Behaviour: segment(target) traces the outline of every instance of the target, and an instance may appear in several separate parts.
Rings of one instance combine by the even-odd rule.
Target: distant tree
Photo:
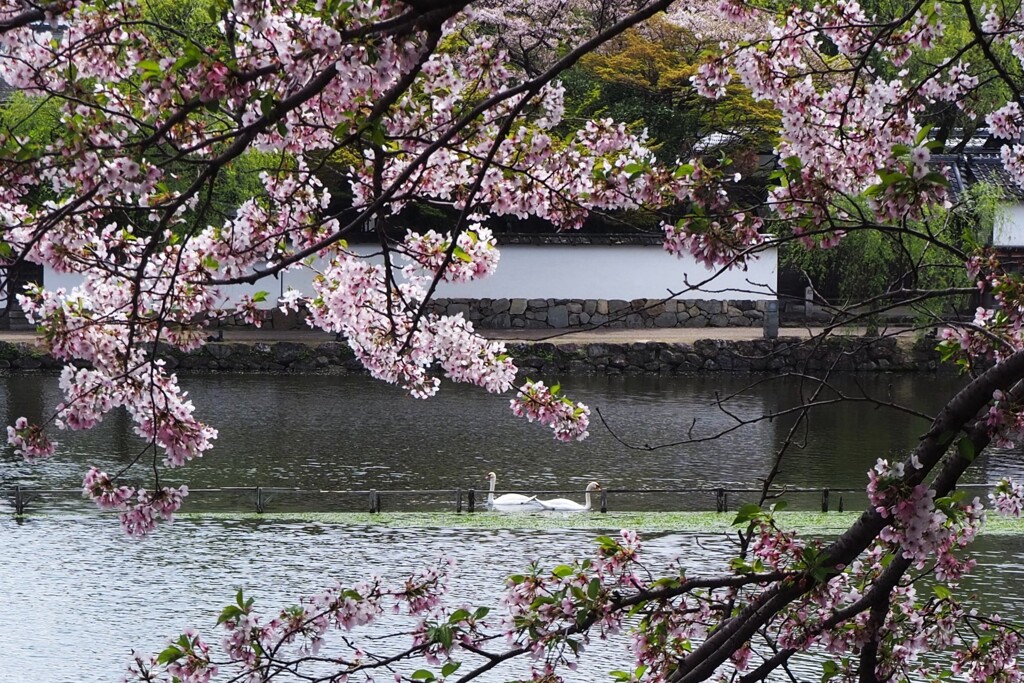
[[[670,164],[681,158],[704,157],[712,161],[723,156],[732,159],[732,168],[746,175],[757,171],[759,154],[771,153],[778,127],[778,114],[768,102],[756,102],[740,84],[730,84],[723,99],[710,100],[698,94],[691,80],[706,56],[718,49],[718,41],[736,35],[736,25],[724,21],[716,26],[707,21],[703,27],[708,33],[696,34],[691,28],[667,18],[655,18],[615,39],[582,59],[580,65],[565,75],[569,110],[575,119],[605,115],[646,129],[660,159]]]

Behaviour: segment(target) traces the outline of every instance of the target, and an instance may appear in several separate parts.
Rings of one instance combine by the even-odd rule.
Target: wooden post
[[[379,496],[376,490],[371,490],[369,494],[369,513],[374,514],[380,512],[380,505]]]
[[[600,499],[600,513],[607,513],[607,491],[602,488]]]
[[[457,487],[456,492],[456,512],[461,514],[462,510],[462,489]]]
[[[472,514],[475,510],[475,489],[469,489],[468,494],[468,498],[467,511]]]
[[[721,513],[726,512],[728,507],[727,498],[727,491],[723,488],[716,489],[716,512]]]
[[[15,510],[17,515],[23,515],[25,507],[25,502],[22,493],[22,487],[19,485],[15,487]]]
[[[257,514],[261,514],[264,512],[264,508],[262,496],[262,490],[260,486],[257,486],[255,490],[256,497],[256,501],[255,505]]]
[[[825,513],[829,512],[829,501],[830,491],[827,487],[822,490],[821,507],[821,512]]]

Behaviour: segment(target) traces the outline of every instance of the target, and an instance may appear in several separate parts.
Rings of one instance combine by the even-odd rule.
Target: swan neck
[[[585,504],[584,509],[589,510],[592,506],[591,495],[590,491],[586,491],[585,496]]]
[[[491,478],[490,481],[488,494],[486,500],[486,505],[493,506],[494,498],[496,478]]]

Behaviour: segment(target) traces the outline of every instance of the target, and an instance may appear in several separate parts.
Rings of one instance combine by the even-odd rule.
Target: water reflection
[[[568,393],[595,408],[595,422],[590,440],[558,445],[544,429],[509,415],[506,397],[492,396],[467,387],[446,387],[437,398],[423,402],[367,377],[230,375],[182,378],[201,415],[221,431],[216,447],[207,457],[169,475],[170,481],[198,488],[262,486],[336,490],[483,489],[483,473],[497,471],[501,486],[515,490],[580,490],[593,479],[608,489],[656,489],[707,486],[757,487],[790,433],[795,417],[787,412],[814,387],[794,380],[763,382],[745,375],[646,377],[574,377],[562,383]],[[877,458],[905,454],[925,428],[926,421],[862,402],[830,405],[813,411],[807,429],[796,430],[778,482],[793,487],[864,489],[866,471]],[[6,451],[0,466],[2,484],[76,489],[88,464],[114,472],[136,457],[142,446],[123,413],[114,413],[96,431],[56,435],[62,440],[56,457],[31,468]],[[842,392],[907,403],[925,413],[935,412],[962,382],[954,377],[873,374],[837,378]],[[60,400],[55,378],[36,375],[0,377],[0,415],[38,417]],[[615,493],[608,500],[612,509],[709,508],[714,497],[661,498]],[[984,482],[1024,470],[1017,452],[997,452],[980,460],[967,481]],[[685,444],[686,440],[724,432],[718,440]],[[765,414],[780,415],[775,419],[738,424]],[[337,504],[363,509],[364,499]],[[399,496],[391,502],[400,506],[413,504]],[[803,502],[814,507],[818,493]],[[833,399],[836,394],[827,390],[820,398]],[[455,501],[424,503],[444,507]],[[731,397],[724,411],[718,400]],[[609,429],[597,420],[598,409]],[[210,505],[231,506],[222,499]],[[200,493],[189,502],[200,504]]]

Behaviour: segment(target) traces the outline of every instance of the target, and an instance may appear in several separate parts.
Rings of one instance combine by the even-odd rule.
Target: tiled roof
[[[992,154],[975,154],[973,155],[963,155],[966,163],[966,167],[970,177],[968,183],[987,183],[1001,188],[1007,198],[1014,198],[1018,200],[1024,200],[1024,189],[1014,181],[1006,170],[1000,157]]]

